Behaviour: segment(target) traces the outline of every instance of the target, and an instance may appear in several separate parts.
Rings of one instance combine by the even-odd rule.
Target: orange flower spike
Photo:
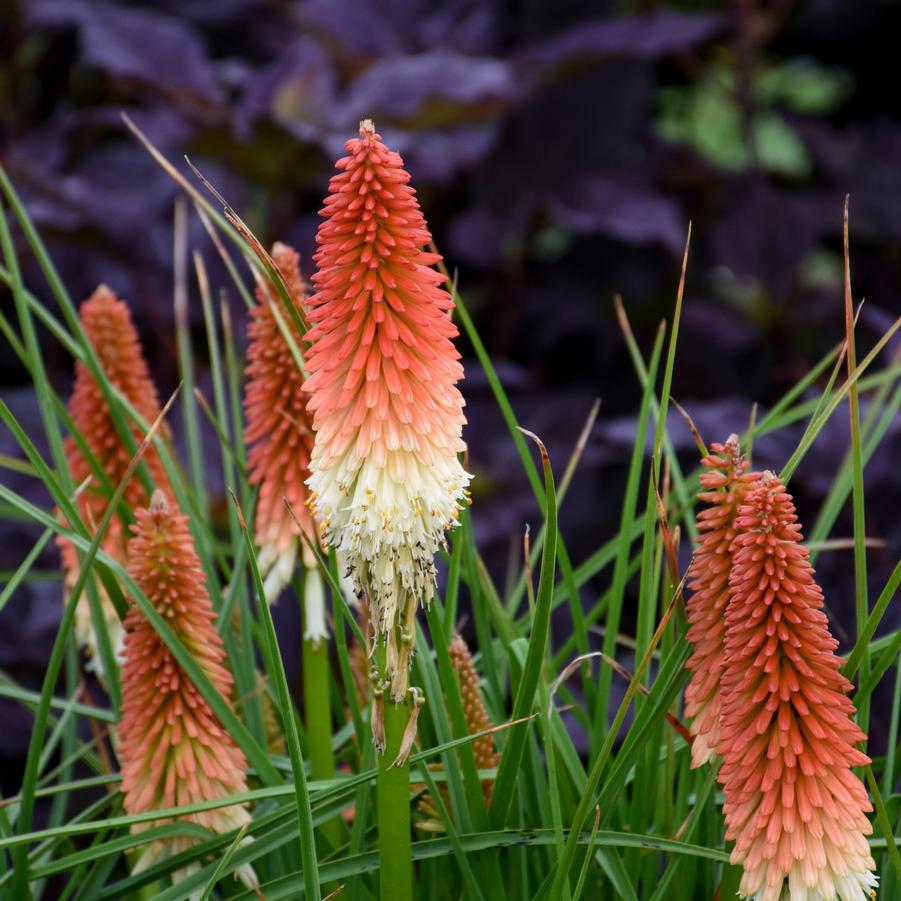
[[[357,593],[369,603],[375,640],[387,642],[387,673],[395,702],[406,695],[418,603],[429,600],[435,585],[434,556],[444,540],[444,533],[458,524],[459,505],[465,502],[470,479],[456,456],[462,450],[463,400],[456,384],[464,374],[452,340],[458,334],[449,314],[454,302],[442,286],[443,278],[433,267],[440,257],[422,249],[431,238],[400,156],[384,147],[370,120],[363,121],[359,136],[345,144],[348,155],[337,162],[339,173],[332,178],[318,234],[316,292],[310,299],[307,370],[316,437],[311,462],[311,506],[325,536],[345,558]]]
[[[149,425],[156,419],[161,409],[156,388],[150,374],[128,306],[105,285],[100,285],[79,310],[82,325],[108,379],[132,405]],[[122,479],[132,457],[121,442],[100,389],[85,364],[77,360],[75,368],[75,385],[69,408],[74,423],[82,434],[88,447],[114,486]],[[65,443],[70,472],[77,485],[91,474],[90,466],[73,439],[68,438]],[[80,498],[81,504],[88,507],[95,522],[101,518],[106,508],[107,498],[90,487]],[[165,488],[169,484],[156,450],[150,447],[143,458],[156,485]],[[125,501],[132,507],[146,505],[147,495],[139,479],[133,478],[125,489]],[[144,436],[137,426],[133,426],[136,445]],[[160,432],[168,437],[168,428],[164,424]]]
[[[481,692],[478,675],[469,649],[463,637],[457,634],[449,647],[449,655],[460,684],[461,697],[468,733],[472,735],[490,729],[493,725],[488,715]],[[499,766],[500,756],[495,747],[493,736],[489,734],[476,739],[472,744],[476,764],[481,769],[491,769]]]
[[[208,704],[136,605],[126,617],[119,750],[125,811],[133,814],[220,798],[247,790],[245,758]],[[216,616],[204,583],[204,577],[187,524],[187,517],[170,509],[164,494],[156,490],[149,509],[139,509],[128,549],[129,573],[224,698],[232,698],[233,682],[215,624]],[[225,833],[249,823],[249,814],[239,804],[188,815],[184,818],[217,833]],[[190,848],[197,839],[179,836],[153,842],[140,859],[138,870]],[[245,865],[238,873],[251,888],[258,885],[252,869]],[[133,831],[138,833],[171,820],[135,824]]]
[[[792,500],[777,476],[765,472],[747,492],[737,518],[729,603],[726,613],[725,667],[719,752],[724,760],[718,777],[724,786],[727,839],[735,840],[732,862],[745,868],[739,894],[757,901],[779,901],[786,879],[791,901],[865,901],[876,884],[875,865],[865,836],[872,831],[866,812],[872,809],[863,785],[850,768],[871,762],[855,745],[867,738],[851,719],[855,710],[847,694],[852,685],[838,672],[841,664],[823,609],[823,597],[804,547]]]
[[[105,285],[100,285],[79,310],[82,326],[107,378],[150,425],[160,413],[158,394],[150,374],[128,306]],[[74,390],[68,406],[74,424],[114,488],[122,479],[132,457],[121,441],[100,388],[83,362],[76,361]],[[75,630],[79,643],[87,647],[92,666],[102,675],[87,597],[83,595],[76,610]],[[107,499],[94,480],[78,497],[76,502],[83,520],[89,527],[100,522],[107,505]],[[92,469],[74,439],[66,437],[65,448],[70,475],[76,486],[92,475]],[[103,544],[103,549],[117,560],[124,561],[126,537],[119,517],[113,517]],[[78,576],[78,561],[75,547],[62,538],[59,543],[67,589],[71,589]],[[157,452],[150,446],[143,457],[156,486],[168,489],[168,480]],[[121,624],[111,603],[101,589],[101,597],[115,652],[121,647]],[[146,505],[149,499],[140,478],[132,477],[125,489],[125,502],[132,507]],[[144,438],[139,428],[132,425],[136,446]],[[169,436],[165,423],[160,433]]]
[[[299,522],[309,537],[316,540],[316,531],[307,503],[310,453],[313,445],[313,435],[303,387],[304,380],[272,310],[275,305],[298,348],[303,349],[303,338],[290,318],[279,306],[281,302],[268,282],[260,281],[256,290],[258,304],[251,312],[244,406],[247,422],[246,439],[250,445],[248,464],[251,484],[260,484],[255,524],[256,540],[260,548],[259,561],[266,597],[271,603],[289,581],[297,558],[299,530],[284,501],[288,500]],[[284,280],[296,309],[305,313],[307,287],[300,272],[298,254],[286,244],[275,243],[271,255]],[[312,567],[316,563],[304,543],[305,561]]]
[[[724,666],[725,611],[729,596],[729,577],[732,553],[731,546],[735,535],[734,522],[743,493],[753,476],[746,473],[747,463],[741,458],[738,437],[733,435],[723,444],[713,444],[709,455],[701,461],[706,471],[701,476],[701,500],[710,505],[698,513],[699,542],[691,562],[688,585],[692,593],[687,605],[689,628],[687,637],[694,650],[686,665],[693,675],[685,693],[686,715],[691,718],[692,750],[692,766],[697,767],[714,759],[719,738],[719,723],[721,704],[721,683]]]

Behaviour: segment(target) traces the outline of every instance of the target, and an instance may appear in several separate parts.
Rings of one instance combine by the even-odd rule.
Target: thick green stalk
[[[406,703],[393,703],[387,690],[382,700],[384,722],[385,750],[377,759],[377,817],[380,873],[380,897],[386,901],[413,901],[413,884],[411,844],[411,818],[408,761],[399,767],[394,765],[409,718],[409,709]],[[385,671],[385,646],[380,644],[378,651],[380,670]]]
[[[329,676],[329,645],[326,639],[304,639],[303,644],[303,684],[307,742],[312,780],[323,781],[334,779],[336,770],[332,742],[332,721]],[[337,817],[322,824],[321,830],[333,850],[342,844],[342,825]]]

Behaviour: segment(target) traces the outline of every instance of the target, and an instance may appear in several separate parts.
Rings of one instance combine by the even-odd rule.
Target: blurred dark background
[[[740,0],[734,2],[423,0],[159,0],[153,4],[91,0],[0,1],[0,159],[23,196],[74,298],[81,299],[104,280],[131,303],[163,396],[176,386],[172,302],[172,211],[176,187],[121,125],[122,109],[179,165],[187,152],[264,241],[288,240],[310,260],[320,203],[342,144],[366,115],[407,162],[436,240],[452,269],[523,424],[544,437],[561,472],[595,396],[604,404],[561,517],[571,556],[577,562],[615,533],[640,392],[613,312],[613,293],[621,293],[641,346],[648,353],[658,322],[671,316],[687,223],[694,223],[685,308],[673,389],[709,442],[745,428],[755,401],[763,412],[842,337],[841,222],[843,196],[849,192],[855,299],[864,299],[858,343],[866,351],[901,310],[901,96],[887,66],[901,36],[901,4],[887,0]],[[477,538],[499,581],[519,550],[524,524],[540,517],[482,373],[463,340]],[[60,610],[60,584],[47,580],[21,589],[0,616],[0,667],[23,683],[38,686]],[[901,424],[896,422],[867,468],[868,534],[886,544],[870,551],[872,595],[879,592],[901,551]],[[811,524],[848,446],[847,414],[841,410],[791,481],[802,519]],[[850,551],[824,553],[818,562],[837,633],[853,632],[853,577]],[[26,375],[8,349],[0,355],[0,386],[17,415],[40,429]],[[19,760],[27,738],[28,717],[14,705],[1,702],[0,760]],[[19,522],[0,525],[0,570],[20,563],[36,533]],[[800,436],[800,425],[758,442],[755,464],[781,468]],[[230,288],[199,223],[192,216],[190,242],[203,251],[217,287]],[[60,391],[67,393],[72,361],[48,339],[47,360]],[[696,455],[688,430],[674,415],[672,437],[690,468]],[[50,297],[31,259],[22,261],[33,290]],[[877,705],[873,712],[873,739],[883,742],[887,728]],[[4,766],[3,793],[18,787],[17,768]],[[0,477],[33,494],[28,479],[3,470]],[[607,584],[607,573],[585,588],[586,604]],[[291,604],[281,604],[282,628],[295,629]],[[196,301],[197,353],[203,357],[203,329]],[[836,525],[834,537],[851,535],[849,514]],[[9,435],[1,434],[0,453],[14,453]],[[897,628],[901,617],[891,612],[884,626]],[[57,566],[49,550],[42,568]]]

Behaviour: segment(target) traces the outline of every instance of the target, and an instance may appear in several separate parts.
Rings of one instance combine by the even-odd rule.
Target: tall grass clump
[[[123,302],[102,287],[79,313],[13,185],[0,169],[2,340],[32,378],[41,428],[29,433],[1,400],[0,419],[20,451],[0,466],[31,478],[38,491],[20,493],[0,480],[2,513],[33,524],[34,546],[0,588],[0,610],[29,578],[48,545],[60,544],[60,622],[39,692],[2,673],[0,692],[33,714],[22,785],[0,803],[0,897],[81,899],[288,898],[423,899],[713,899],[844,901],[901,894],[896,739],[901,699],[897,678],[901,633],[879,629],[901,581],[900,561],[874,600],[868,597],[865,466],[901,407],[901,366],[883,354],[901,319],[865,351],[858,346],[846,239],[845,340],[741,435],[698,435],[699,459],[676,458],[668,426],[681,312],[691,277],[687,245],[672,316],[647,349],[634,337],[622,302],[616,310],[641,396],[617,533],[599,536],[596,551],[574,560],[558,522],[597,411],[567,460],[551,459],[526,409],[515,409],[430,234],[402,161],[364,120],[329,187],[312,265],[278,242],[270,253],[203,177],[189,179],[128,124],[182,191],[175,219],[175,323],[181,388],[161,407]],[[473,538],[480,507],[468,505],[471,461],[465,461],[463,340],[485,374],[535,500],[521,558],[503,585],[496,583]],[[834,417],[848,415],[852,440],[821,510],[806,510],[803,530],[788,491],[794,472],[818,467],[815,440]],[[853,552],[855,628],[847,656],[840,659],[811,563],[847,544]],[[805,428],[779,472],[751,472],[753,442],[801,422]],[[874,692],[892,682],[890,746],[884,756],[865,746]],[[44,367],[51,343],[71,357],[77,392],[69,405]],[[277,634],[270,604],[289,595],[302,607],[303,634]],[[207,474],[219,470],[231,499],[215,517]],[[246,301],[245,323],[212,298],[226,288]],[[187,246],[189,208],[208,230],[209,246]],[[209,360],[212,398],[196,389],[195,352]],[[289,684],[281,651],[302,652],[302,683]],[[196,348],[188,327],[191,304],[200,310],[206,346]],[[230,275],[229,285],[212,285],[206,269],[215,254]],[[855,524],[850,543],[832,532],[846,505]],[[219,440],[215,456],[199,446],[204,422]],[[22,281],[25,255],[44,275],[40,284]],[[172,432],[184,437],[185,460],[173,450]],[[567,611],[572,630],[559,632],[557,610]]]

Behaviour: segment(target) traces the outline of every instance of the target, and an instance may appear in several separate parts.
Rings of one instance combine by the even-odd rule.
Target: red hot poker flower
[[[160,414],[160,404],[128,306],[105,285],[100,285],[80,309],[81,324],[107,378],[150,425]],[[83,362],[77,361],[75,368],[75,384],[68,408],[74,424],[113,488],[123,479],[132,456],[121,441],[100,388]],[[101,664],[86,595],[81,597],[76,608],[75,631],[79,643],[87,648],[93,666],[102,678]],[[94,479],[76,500],[82,520],[89,526],[98,524],[106,509],[107,497]],[[77,487],[92,473],[90,464],[72,437],[66,437],[65,448],[71,479]],[[126,536],[120,518],[114,515],[103,543],[104,550],[119,561],[124,561]],[[67,590],[78,578],[78,559],[73,544],[61,538],[59,542]],[[122,627],[115,610],[101,588],[101,600],[114,651],[121,650]],[[168,481],[156,449],[149,447],[143,459],[156,486],[168,489]],[[132,477],[125,489],[125,501],[131,508],[146,505],[149,499],[140,478]],[[131,425],[136,447],[144,437],[139,428]],[[161,433],[168,436],[167,426],[163,425]]]
[[[705,470],[700,479],[703,491],[698,498],[709,505],[698,514],[699,542],[691,562],[688,585],[692,593],[687,605],[689,628],[687,637],[694,650],[686,665],[693,675],[685,694],[686,715],[692,719],[692,765],[697,767],[711,760],[715,755],[718,742],[721,704],[721,682],[724,669],[725,610],[729,599],[729,576],[732,559],[732,545],[735,535],[734,522],[743,493],[753,476],[746,473],[747,463],[742,460],[737,436],[733,435],[723,444],[713,444],[709,455],[701,461]]]
[[[786,879],[791,898],[809,901],[856,901],[868,898],[876,882],[874,862],[865,836],[872,831],[866,812],[871,810],[865,787],[850,769],[870,762],[855,745],[866,738],[853,721],[854,707],[847,694],[852,685],[838,672],[843,661],[833,653],[838,644],[829,633],[821,591],[814,578],[790,496],[776,475],[765,472],[746,493],[735,522],[737,532],[726,615],[725,667],[719,751],[724,761],[718,777],[724,786],[727,838],[736,841],[731,860],[745,868],[739,894],[757,901],[779,901]]]
[[[310,539],[316,540],[316,531],[307,503],[310,453],[313,445],[313,434],[303,386],[304,378],[279,327],[274,310],[281,314],[282,323],[292,336],[298,348],[303,349],[303,338],[290,318],[280,306],[280,301],[269,284],[261,281],[256,290],[258,305],[251,311],[247,374],[244,404],[247,421],[246,439],[251,446],[248,458],[251,484],[260,484],[255,524],[256,540],[260,548],[259,561],[267,599],[272,603],[290,579],[297,557],[299,529],[283,501],[288,500],[298,520]],[[299,256],[289,245],[275,243],[272,255],[297,310],[304,314],[307,288],[299,269]],[[316,563],[304,542],[305,562],[312,567]]]
[[[119,751],[125,811],[133,814],[221,798],[247,790],[244,756],[205,700],[136,605],[126,616]],[[139,509],[128,549],[129,573],[224,698],[232,698],[233,682],[215,624],[216,616],[204,584],[204,577],[187,524],[187,517],[170,509],[163,492],[156,490],[149,509]],[[247,811],[238,804],[188,815],[184,818],[220,834],[242,826],[250,820]],[[175,837],[154,842],[141,858],[138,870],[189,848],[196,839]],[[249,865],[238,873],[251,888],[258,883]],[[137,824],[132,830],[138,833],[168,820]]]
[[[346,142],[347,155],[336,164],[340,172],[332,178],[318,234],[316,293],[310,300],[307,364],[316,437],[311,462],[311,506],[328,540],[344,555],[358,593],[369,603],[375,639],[387,641],[387,671],[393,700],[401,701],[406,693],[418,604],[429,600],[435,585],[434,557],[448,529],[455,527],[470,478],[456,458],[462,448],[463,400],[456,384],[464,375],[452,339],[458,334],[449,314],[454,302],[442,286],[443,278],[433,267],[440,257],[423,249],[431,238],[400,156],[385,147],[369,119],[360,126],[360,137]]]

